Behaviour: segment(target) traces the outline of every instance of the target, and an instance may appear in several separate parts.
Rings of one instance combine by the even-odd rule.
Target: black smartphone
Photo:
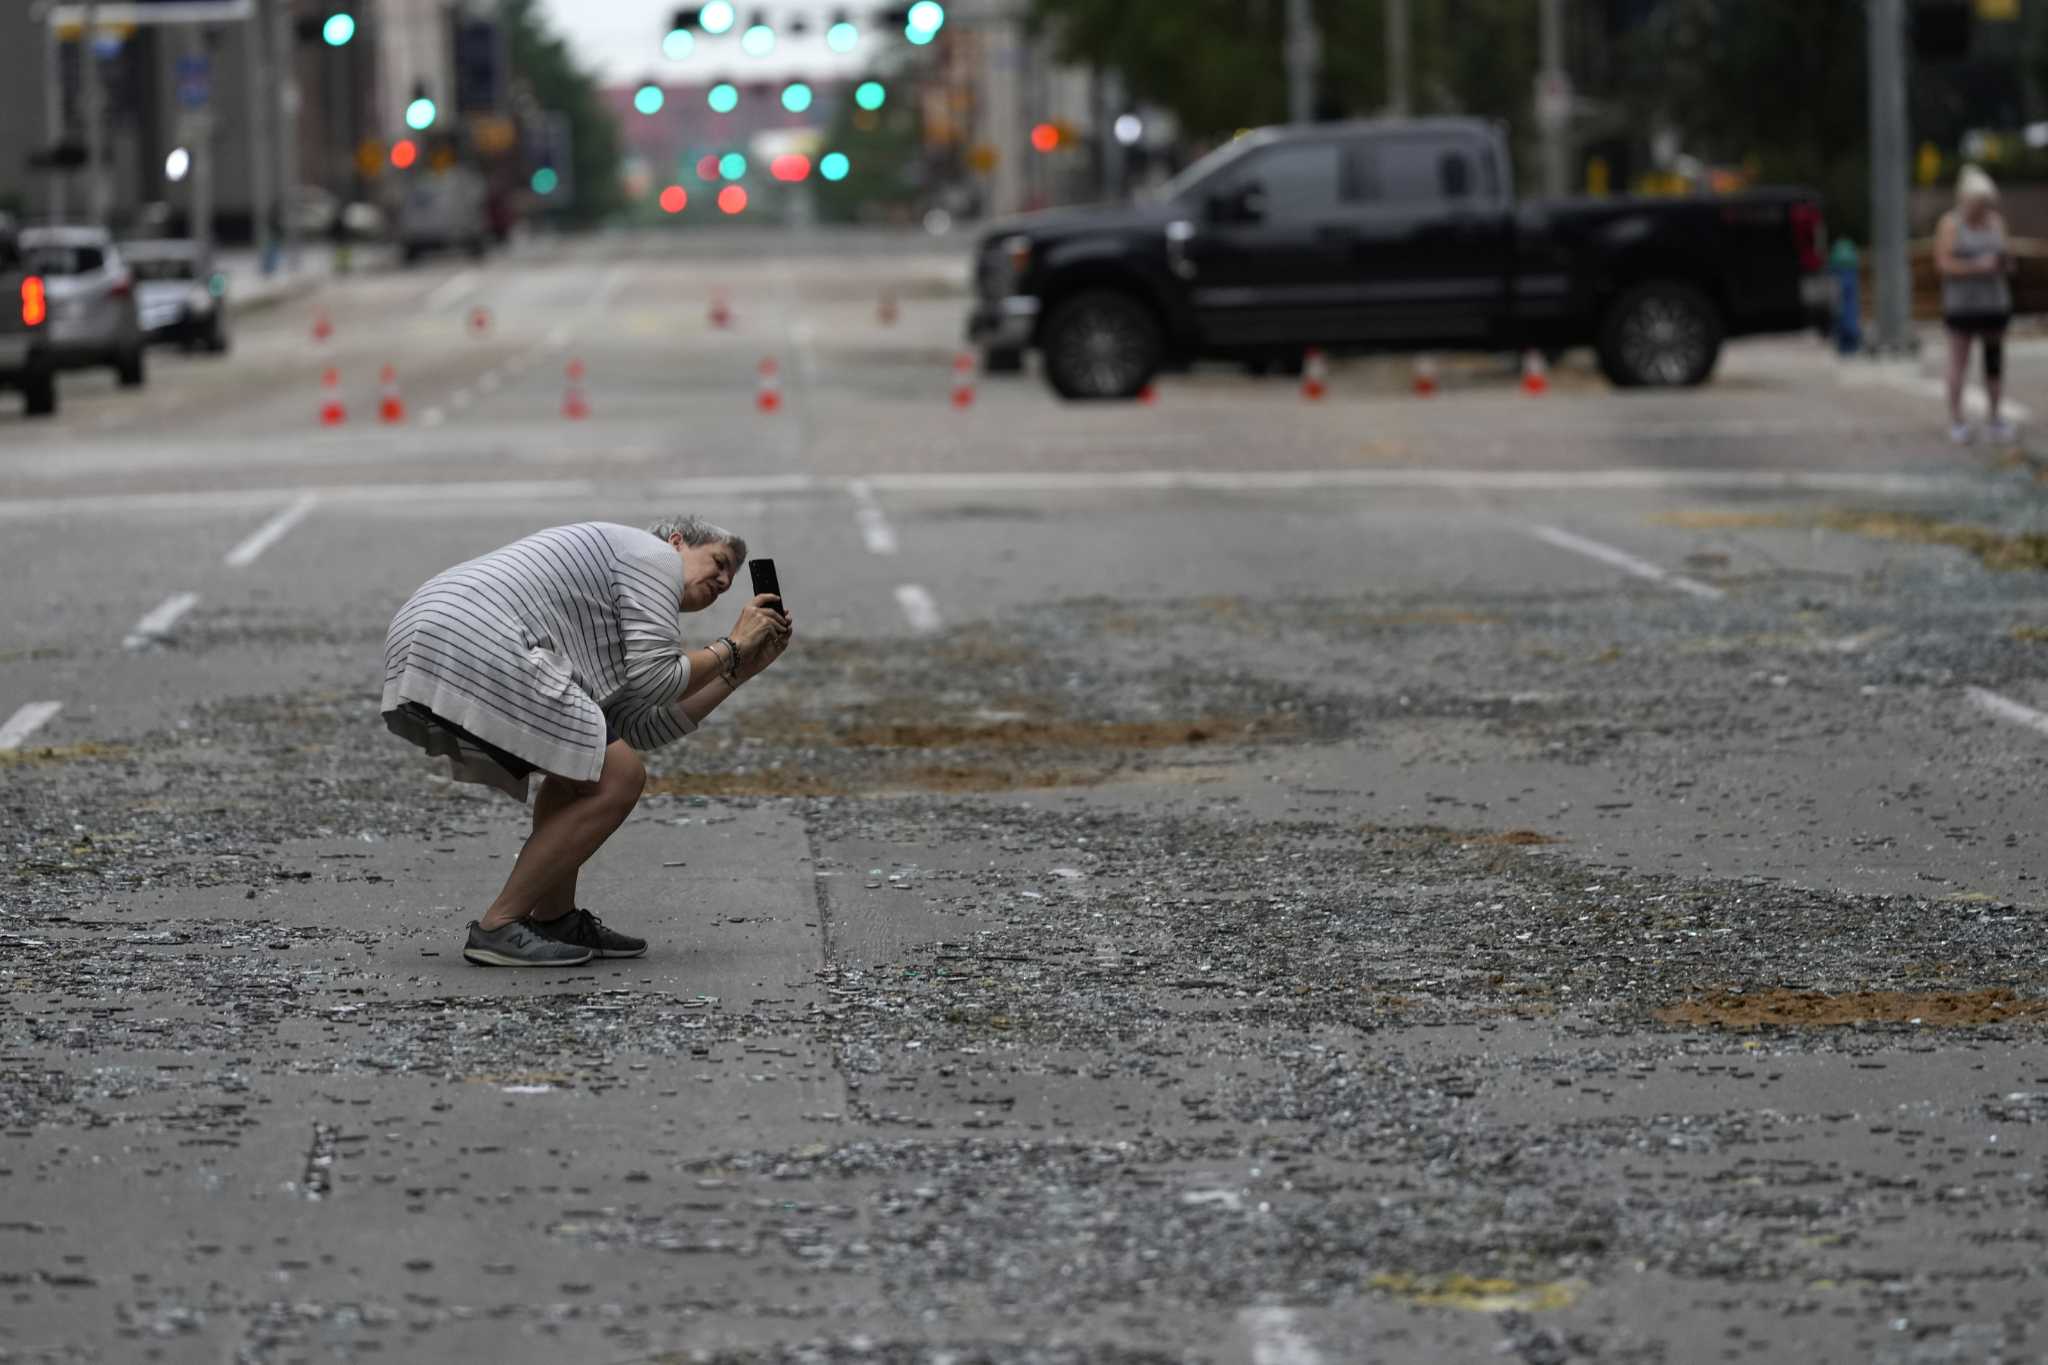
[[[753,595],[772,594],[780,599],[781,593],[774,562],[771,558],[760,558],[749,561],[752,578]],[[786,603],[779,604],[786,610]]]

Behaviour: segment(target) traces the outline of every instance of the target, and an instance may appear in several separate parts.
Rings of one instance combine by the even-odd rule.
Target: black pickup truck
[[[1055,210],[994,226],[979,243],[969,337],[992,357],[1036,347],[1050,385],[1066,398],[1134,397],[1162,367],[1202,358],[1236,359],[1255,366],[1298,359],[1302,351],[1595,349],[1607,378],[1619,386],[1699,384],[1711,374],[1725,337],[1800,330],[1823,323],[1831,304],[1819,197],[1803,190],[1764,190],[1718,197],[1515,201],[1506,136],[1495,123],[1450,118],[1322,124],[1253,130],[1196,162],[1150,197],[1127,206]]]

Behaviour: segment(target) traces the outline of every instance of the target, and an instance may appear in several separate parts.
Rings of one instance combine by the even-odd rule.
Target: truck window
[[[1473,195],[1479,177],[1470,150],[1434,139],[1390,138],[1366,143],[1358,149],[1360,164],[1358,175],[1363,197],[1371,202],[1393,205],[1412,205],[1462,201]]]
[[[1300,142],[1271,147],[1247,159],[1229,178],[1232,192],[1256,185],[1264,192],[1263,217],[1269,221],[1286,221],[1325,216],[1339,207],[1342,196],[1342,160],[1339,145],[1333,142]]]

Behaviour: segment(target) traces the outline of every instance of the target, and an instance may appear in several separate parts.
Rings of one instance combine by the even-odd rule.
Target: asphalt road
[[[688,244],[624,236],[348,279],[241,320],[229,359],[161,355],[143,393],[77,375],[54,423],[0,415],[0,1361],[1220,1361],[2011,1361],[2041,1357],[2048,1061],[2041,830],[2048,710],[2042,495],[2027,451],[1953,450],[1917,367],[1840,366],[1806,338],[1738,344],[1702,391],[1614,394],[1573,358],[1533,397],[1496,361],[1447,363],[1443,393],[1413,397],[1403,363],[1340,366],[1326,401],[1224,371],[1169,376],[1150,405],[1061,406],[1029,379],[986,379],[953,403],[962,261],[917,241],[722,237]],[[524,813],[500,796],[446,782],[377,721],[381,642],[392,611],[429,574],[547,524],[704,512],[775,557],[800,624],[797,647],[695,737],[650,759],[654,791],[584,877],[583,903],[654,942],[646,959],[544,974],[465,967],[460,936],[517,849]],[[2048,414],[2048,365],[2017,343],[2016,397]],[[777,362],[779,410],[757,408],[762,360]],[[347,423],[318,422],[329,366]],[[388,363],[405,420],[378,420]]]

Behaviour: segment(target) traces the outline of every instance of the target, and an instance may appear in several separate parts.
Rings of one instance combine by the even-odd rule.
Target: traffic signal
[[[671,61],[684,61],[694,52],[695,37],[687,27],[675,26],[663,38],[661,46],[664,57]]]
[[[727,181],[736,181],[742,179],[747,171],[747,159],[741,152],[733,151],[721,156],[718,163],[719,174]]]
[[[553,168],[544,166],[534,171],[530,182],[533,192],[542,196],[552,195],[559,186],[559,175]]]
[[[687,205],[687,193],[682,186],[671,184],[662,191],[659,197],[659,204],[663,211],[671,215],[681,213]]]
[[[752,57],[765,57],[775,48],[776,34],[774,28],[768,24],[765,13],[757,10],[752,21],[742,34],[740,44],[743,52]]]
[[[861,110],[872,111],[879,110],[885,102],[886,94],[883,83],[873,80],[868,80],[859,84],[855,89],[854,98],[856,104]]]
[[[321,27],[322,40],[330,47],[341,47],[347,45],[355,36],[357,25],[353,15],[345,11],[337,11],[328,15]]]
[[[935,0],[919,0],[906,11],[904,33],[905,39],[914,45],[928,45],[935,38],[945,19],[944,7]]]
[[[851,52],[857,46],[859,34],[858,29],[843,9],[834,13],[832,24],[826,30],[826,43],[833,51],[841,53]]]
[[[811,163],[808,157],[798,153],[784,153],[773,158],[770,164],[770,174],[775,180],[788,182],[801,181],[807,178],[811,170]]]
[[[722,81],[713,85],[707,93],[707,104],[710,109],[719,113],[731,113],[739,104],[739,94],[737,88],[729,82]]]
[[[839,181],[845,179],[850,170],[850,160],[845,154],[836,151],[827,153],[818,161],[818,170],[821,177],[828,181]]]
[[[803,113],[810,109],[814,98],[812,88],[804,82],[798,81],[791,83],[784,88],[781,95],[781,101],[784,108],[793,113]]]
[[[737,20],[736,10],[729,0],[711,0],[698,11],[697,19],[699,27],[708,34],[719,35],[729,32]]]
[[[410,139],[401,139],[392,145],[390,153],[391,164],[396,168],[402,170],[408,169],[416,163],[419,151],[417,143]]]
[[[643,115],[651,116],[659,112],[665,106],[665,94],[660,86],[650,82],[643,85],[637,89],[633,98],[634,108]]]
[[[415,93],[405,112],[405,120],[408,126],[416,131],[424,131],[432,127],[438,116],[438,108],[422,83],[415,87]]]
[[[1041,122],[1032,128],[1029,136],[1032,147],[1042,153],[1049,153],[1057,150],[1061,142],[1061,131],[1057,125],[1049,122]]]

